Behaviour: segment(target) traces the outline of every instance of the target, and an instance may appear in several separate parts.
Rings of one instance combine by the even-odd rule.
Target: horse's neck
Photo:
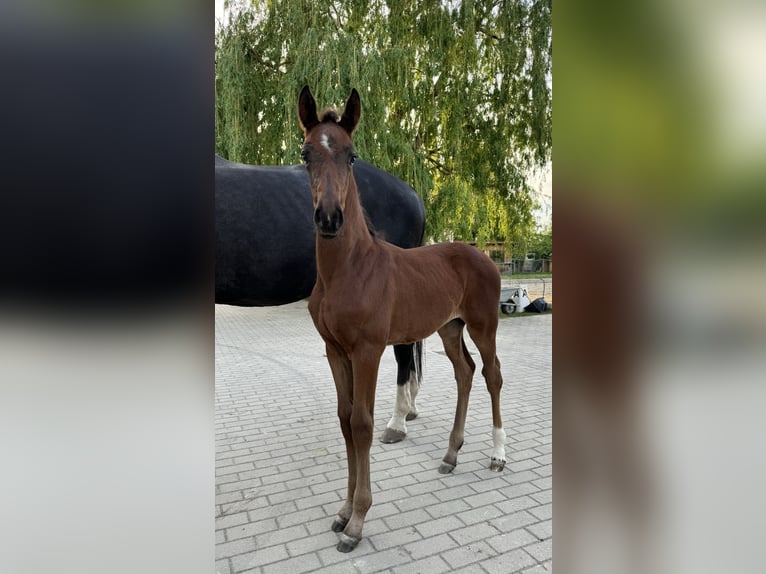
[[[317,234],[316,245],[316,254],[318,278],[327,286],[331,283],[332,279],[355,265],[355,256],[366,253],[375,244],[367,224],[360,201],[356,185],[352,183],[347,195],[344,213],[344,223],[338,235],[333,238],[324,238]]]

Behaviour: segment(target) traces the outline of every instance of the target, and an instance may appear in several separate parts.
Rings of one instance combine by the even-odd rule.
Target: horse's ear
[[[305,133],[319,123],[316,108],[316,102],[309,89],[308,85],[305,85],[300,94],[298,108],[299,120]]]
[[[361,104],[359,95],[356,89],[353,89],[347,103],[339,124],[343,128],[347,131],[349,135],[352,135],[358,123],[361,116]]]

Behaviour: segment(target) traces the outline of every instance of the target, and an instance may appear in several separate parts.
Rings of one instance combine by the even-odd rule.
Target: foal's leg
[[[372,502],[370,482],[370,449],[372,441],[375,392],[380,358],[385,347],[366,345],[353,353],[352,359],[353,381],[353,403],[351,408],[350,425],[355,457],[356,477],[351,516],[336,547],[338,551],[345,552],[353,550],[361,540],[364,521]]]
[[[472,380],[475,369],[475,364],[465,346],[462,335],[465,323],[459,318],[451,321],[442,327],[438,332],[443,341],[445,352],[452,363],[457,384],[457,404],[454,423],[450,436],[448,450],[439,469],[440,473],[445,474],[451,472],[457,464],[457,454],[463,444],[465,423],[469,397],[472,384]]]
[[[506,437],[502,422],[500,402],[500,394],[503,383],[499,360],[496,354],[496,334],[498,319],[496,311],[493,306],[492,312],[488,314],[489,319],[484,325],[468,324],[468,331],[470,335],[480,352],[483,364],[482,372],[491,398],[493,423],[493,450],[491,455],[490,470],[498,472],[502,471],[506,463],[505,443]]]
[[[345,528],[352,514],[353,498],[356,487],[356,457],[351,429],[351,420],[353,397],[351,362],[343,352],[337,349],[331,343],[326,343],[326,352],[333,376],[336,388],[338,404],[337,412],[346,447],[348,471],[348,482],[347,495],[344,505],[340,510],[331,527],[334,532],[341,532]]]

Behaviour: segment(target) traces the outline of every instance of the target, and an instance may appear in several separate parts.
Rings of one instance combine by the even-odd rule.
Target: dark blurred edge
[[[210,573],[214,568],[213,280],[214,20],[212,2],[33,2],[9,2],[0,8],[0,338],[0,453],[2,457],[0,551],[3,572],[165,572]]]
[[[17,307],[111,314],[125,311],[157,310],[181,303],[212,301],[212,241],[214,106],[212,22],[203,26],[195,21],[124,24],[107,19],[88,26],[39,24],[16,28],[6,23],[0,39],[0,64],[4,87],[0,94],[0,218],[0,261],[0,300],[5,310]]]
[[[764,244],[766,221],[765,117],[755,95],[763,86],[762,48],[766,30],[766,12],[762,3],[734,2],[690,6],[681,2],[598,2],[579,0],[555,5],[554,22],[554,215],[557,297],[553,331],[554,415],[554,571],[593,574],[639,572],[707,573],[720,571],[761,572],[766,564],[766,553],[755,540],[764,527],[764,502],[758,486],[766,475],[762,457],[754,456],[763,438],[762,407],[766,326]]]

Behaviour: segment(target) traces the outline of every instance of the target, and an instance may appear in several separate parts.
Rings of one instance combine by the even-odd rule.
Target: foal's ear
[[[305,85],[302,90],[299,97],[298,112],[299,120],[305,134],[312,128],[319,123],[316,108],[316,102],[309,89],[308,85]]]
[[[352,135],[357,125],[361,115],[361,104],[359,95],[356,89],[353,89],[347,103],[339,124],[341,127],[347,131],[349,135]]]

